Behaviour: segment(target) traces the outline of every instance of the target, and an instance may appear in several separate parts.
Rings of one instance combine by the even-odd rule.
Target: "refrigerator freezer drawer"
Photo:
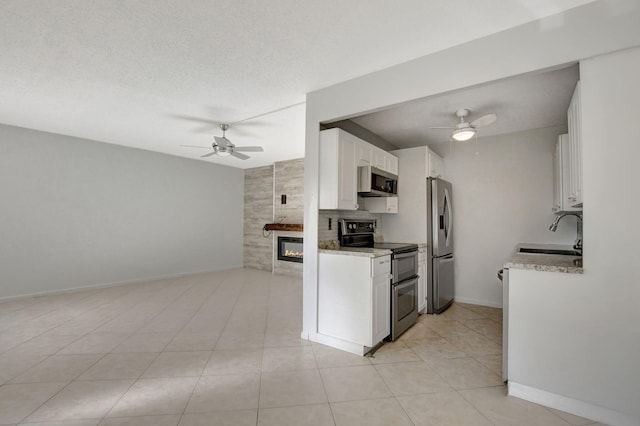
[[[454,260],[453,256],[444,256],[446,257],[433,258],[433,295],[432,300],[434,313],[440,313],[450,305],[453,300],[454,294]]]

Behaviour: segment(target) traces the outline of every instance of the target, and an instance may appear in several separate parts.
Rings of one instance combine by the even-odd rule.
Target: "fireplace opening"
[[[278,260],[302,263],[303,261],[303,238],[287,237],[278,237]]]

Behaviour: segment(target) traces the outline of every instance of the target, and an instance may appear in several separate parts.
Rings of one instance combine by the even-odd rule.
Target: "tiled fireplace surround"
[[[277,231],[263,232],[263,226],[268,223],[303,223],[304,205],[303,199],[304,191],[304,159],[296,159],[275,163],[274,165],[245,170],[244,227],[244,267],[268,271],[278,274],[302,277],[302,263],[283,261],[277,259],[277,236],[303,237],[303,232]],[[282,195],[286,195],[286,204],[281,203]]]

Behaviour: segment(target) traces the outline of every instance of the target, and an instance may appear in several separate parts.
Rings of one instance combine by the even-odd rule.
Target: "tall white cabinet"
[[[444,162],[442,158],[434,152],[431,149],[427,148],[427,160],[428,164],[427,175],[429,177],[439,178],[443,178],[445,171]]]
[[[398,198],[397,214],[383,216],[380,220],[381,227],[384,231],[384,237],[390,241],[421,243],[427,243],[427,220],[426,181],[427,177],[445,177],[445,165],[443,159],[426,146],[391,151],[399,159]]]
[[[398,212],[394,215],[385,215],[379,220],[386,239],[393,241],[422,244],[419,249],[418,270],[419,279],[418,288],[418,305],[419,311],[425,310],[427,303],[427,278],[431,273],[430,266],[427,261],[427,251],[431,249],[431,242],[427,241],[427,221],[431,215],[427,211],[427,177],[445,178],[445,165],[443,159],[426,146],[399,150],[391,152],[399,158],[398,203]]]

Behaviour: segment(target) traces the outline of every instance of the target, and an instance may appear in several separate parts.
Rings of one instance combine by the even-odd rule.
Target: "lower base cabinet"
[[[390,334],[390,256],[372,257],[337,254],[319,253],[318,311],[318,325],[319,341],[355,353],[363,354]]]

